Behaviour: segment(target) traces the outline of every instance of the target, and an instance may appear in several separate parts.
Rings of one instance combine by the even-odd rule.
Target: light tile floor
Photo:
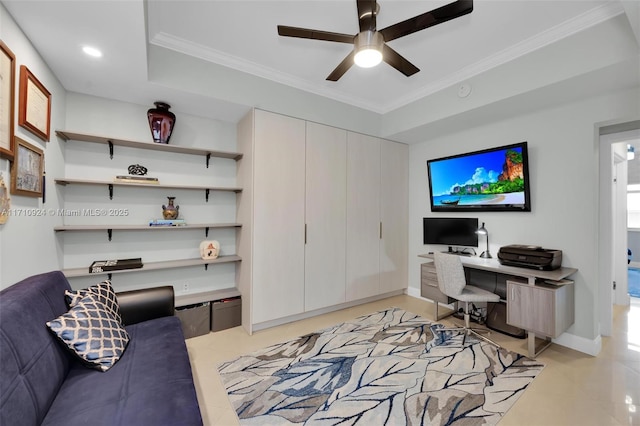
[[[616,306],[614,310],[614,335],[602,338],[602,351],[595,357],[553,344],[538,356],[547,365],[500,422],[501,426],[546,425],[640,425],[640,299],[633,299],[630,307]],[[433,319],[433,303],[409,296],[397,296],[354,307],[257,332],[250,336],[242,328],[238,327],[193,338],[187,340],[198,398],[205,426],[229,426],[238,424],[237,418],[230,404],[217,372],[218,363],[232,359],[243,354],[366,314],[393,306],[415,313],[429,319]],[[490,337],[505,348],[526,354],[526,339],[517,339],[492,331]],[[439,321],[447,325],[458,322],[455,318],[450,317]]]

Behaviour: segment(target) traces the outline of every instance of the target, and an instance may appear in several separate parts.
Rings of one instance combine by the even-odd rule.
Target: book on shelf
[[[154,219],[149,221],[149,226],[185,226],[187,222],[183,219]]]
[[[140,258],[131,258],[129,259],[120,259],[108,260],[94,261],[89,268],[89,273],[100,273],[112,271],[131,269],[135,269],[142,268],[143,264]]]
[[[145,176],[133,175],[117,175],[113,180],[117,182],[132,183],[141,183],[154,184],[158,184],[159,182],[158,178]]]

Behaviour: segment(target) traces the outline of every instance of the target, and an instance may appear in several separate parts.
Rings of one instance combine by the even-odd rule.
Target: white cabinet
[[[380,218],[380,139],[348,131],[347,144],[347,191],[348,195],[347,208],[347,263],[346,274],[347,300],[351,301],[380,294],[380,269],[379,252],[381,223]]]
[[[255,137],[253,159],[254,168],[253,185],[253,323],[259,323],[303,312],[304,308],[304,234],[305,186],[305,121],[262,111],[255,111]]]
[[[381,199],[380,219],[382,224],[380,251],[380,287],[381,293],[407,288],[408,278],[408,164],[408,145],[382,140],[381,145],[381,181],[380,185]]]
[[[347,165],[347,131],[340,129],[315,123],[307,122],[306,137],[306,205],[305,214],[306,220],[305,273],[304,285],[305,293],[305,312],[338,304],[345,302],[346,235]]]
[[[348,193],[347,216],[347,300],[351,301],[406,288],[407,284],[408,226],[408,149],[406,145],[356,133],[348,132],[348,166],[347,189]]]
[[[237,285],[243,297],[243,326],[250,332],[295,318],[313,311],[332,308],[343,303],[379,295],[406,287],[407,237],[407,156],[406,146],[328,126],[255,109],[238,124],[238,146],[244,157],[239,160],[237,181],[244,191],[238,196],[237,221],[244,225],[238,232],[238,253],[242,260],[236,274]],[[382,151],[387,158],[381,161],[381,145]],[[381,266],[385,275],[381,283]],[[387,182],[381,187],[382,175]]]

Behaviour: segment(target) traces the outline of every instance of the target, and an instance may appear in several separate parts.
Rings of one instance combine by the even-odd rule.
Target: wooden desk
[[[489,259],[467,256],[460,256],[463,267],[507,275],[514,278],[506,281],[507,324],[526,330],[528,335],[528,352],[530,357],[535,357],[551,344],[551,338],[557,337],[572,325],[574,321],[574,282],[565,278],[575,273],[578,269],[563,267],[550,271],[546,271],[502,265],[497,259]],[[423,267],[422,280],[433,280],[432,276],[428,273],[429,269]],[[423,254],[418,257],[433,260],[433,254]],[[536,343],[536,334],[543,336],[541,344]],[[451,303],[447,297],[443,295],[447,300],[440,300],[441,303]],[[553,281],[553,285],[544,281]],[[434,300],[437,306],[439,300]]]

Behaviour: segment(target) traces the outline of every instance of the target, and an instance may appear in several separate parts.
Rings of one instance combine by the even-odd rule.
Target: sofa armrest
[[[173,316],[175,307],[174,296],[174,290],[172,286],[157,287],[116,293],[124,325],[130,325],[149,320],[166,316]]]

